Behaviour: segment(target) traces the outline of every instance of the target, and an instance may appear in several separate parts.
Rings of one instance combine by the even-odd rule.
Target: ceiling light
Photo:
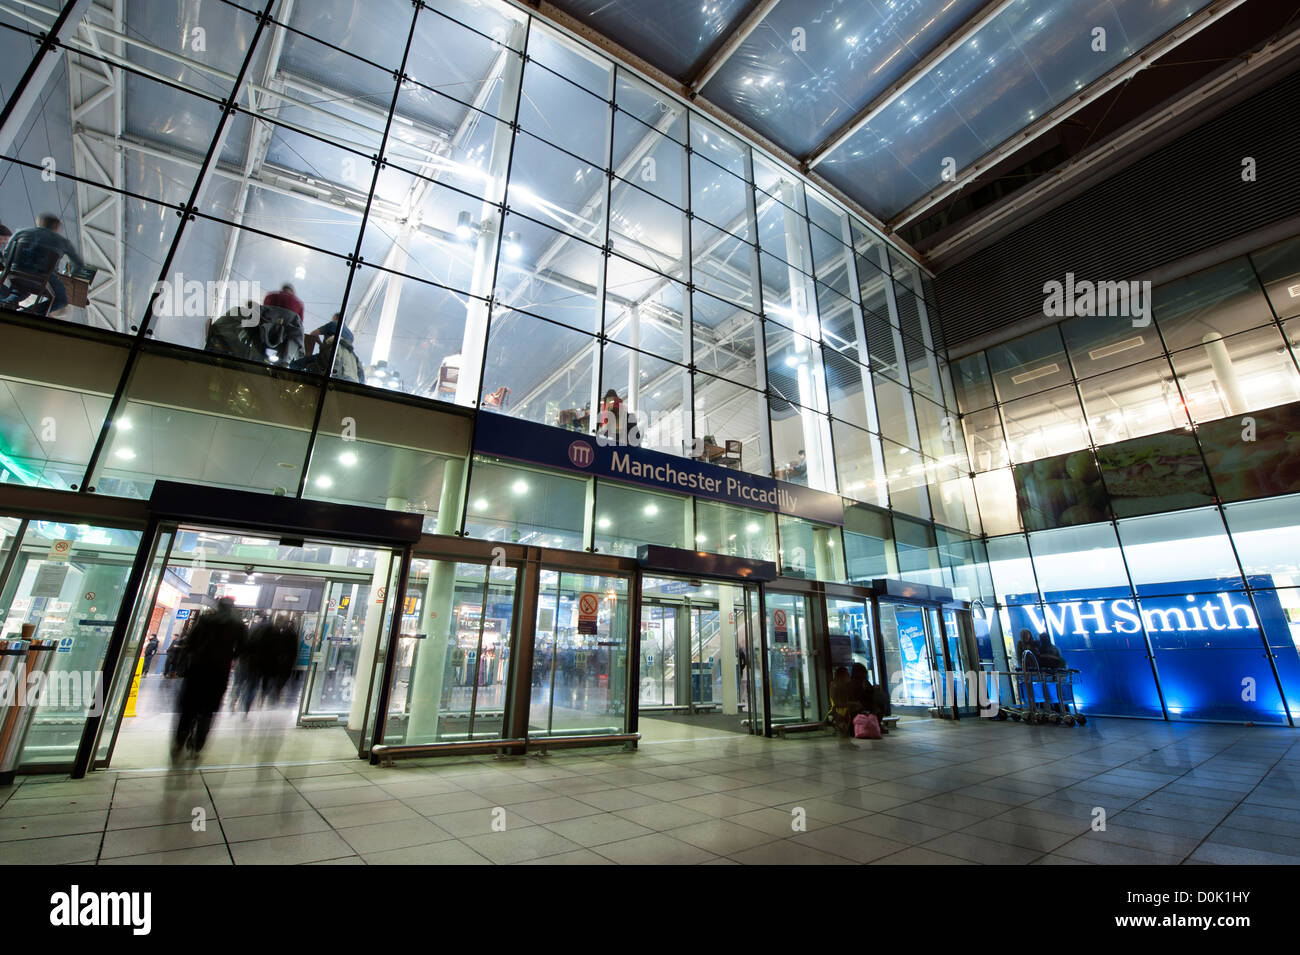
[[[486,511],[490,503],[484,498],[478,498],[473,503],[474,510],[480,512]]]
[[[473,233],[470,215],[468,211],[461,211],[458,216],[456,231],[457,237],[463,241],[467,241],[471,238]]]
[[[133,428],[130,419],[124,417],[115,422],[117,429],[124,431],[129,431]]]
[[[751,523],[746,527],[747,533],[752,534],[758,533],[760,530],[760,526],[756,523]]]
[[[346,451],[339,455],[338,461],[345,466],[351,467],[357,463],[357,456],[354,452]]]
[[[116,456],[124,460],[133,460],[136,456],[135,452],[129,448],[123,448],[116,451]]]
[[[300,265],[295,268],[294,276],[296,280],[302,280],[306,279],[306,271],[304,266]]]
[[[658,514],[658,506],[652,503],[645,506],[643,513],[650,518]]]
[[[702,544],[707,542],[707,536],[702,534],[698,534],[695,538],[696,543]]]
[[[323,489],[327,489],[333,486],[332,478],[327,475],[322,475],[316,479],[316,485]]]
[[[505,247],[505,253],[507,258],[513,260],[517,260],[521,258],[523,251],[520,239],[520,233],[516,231],[511,231],[507,236]]]
[[[608,529],[611,525],[611,520],[607,517],[602,517],[597,520],[597,525],[601,530]]]
[[[526,494],[529,488],[526,482],[521,479],[512,482],[511,489],[516,496],[520,496]]]

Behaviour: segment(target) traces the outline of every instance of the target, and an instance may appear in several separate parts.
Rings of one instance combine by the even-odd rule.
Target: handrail
[[[641,734],[637,733],[624,734],[580,735],[557,737],[542,737],[530,738],[527,742],[528,747],[535,747],[544,751],[548,748],[556,748],[577,747],[595,745],[607,745],[621,743],[633,743],[641,740]]]

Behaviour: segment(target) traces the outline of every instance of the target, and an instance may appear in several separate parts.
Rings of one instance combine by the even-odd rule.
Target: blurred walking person
[[[196,761],[207,738],[214,715],[220,707],[229,682],[232,662],[248,640],[247,628],[234,608],[234,600],[224,596],[218,602],[216,610],[203,613],[187,640],[186,665],[179,697],[179,715],[171,752],[173,765],[179,764],[182,754]]]

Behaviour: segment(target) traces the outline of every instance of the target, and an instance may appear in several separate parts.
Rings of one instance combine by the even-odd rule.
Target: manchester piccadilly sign
[[[593,436],[486,412],[479,412],[474,439],[475,452],[674,492],[712,499],[731,504],[795,516],[820,523],[843,525],[842,500],[836,495],[741,471],[624,443],[604,442]]]

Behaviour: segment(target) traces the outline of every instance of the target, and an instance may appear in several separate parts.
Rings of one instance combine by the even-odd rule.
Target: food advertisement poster
[[[1013,472],[1018,502],[1025,528],[1030,531],[1085,524],[1107,519],[1110,515],[1105,487],[1091,451],[1082,450],[1014,466]]]
[[[1118,518],[1142,515],[1213,503],[1213,490],[1206,474],[1201,454],[1192,435],[1183,429],[1131,439],[1097,448],[1097,456],[1112,510]]]
[[[1201,424],[1198,431],[1207,462],[1220,498],[1226,502],[1287,493],[1300,490],[1300,402]]]

